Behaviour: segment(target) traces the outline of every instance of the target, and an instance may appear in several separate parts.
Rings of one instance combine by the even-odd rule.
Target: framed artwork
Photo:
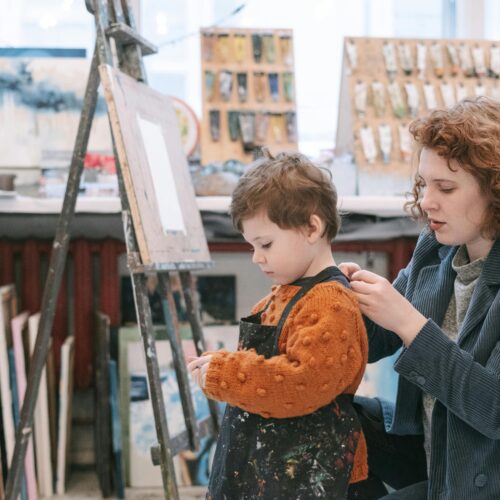
[[[198,269],[211,266],[211,261],[199,211],[197,205],[172,100],[130,77],[107,65],[101,65],[99,69],[107,104],[114,137],[141,257],[143,265],[153,269],[165,270],[174,269]]]
[[[200,137],[200,126],[198,118],[191,107],[184,101],[175,97],[170,97],[177,117],[181,138],[185,153],[187,157],[191,156],[194,152],[199,143]]]

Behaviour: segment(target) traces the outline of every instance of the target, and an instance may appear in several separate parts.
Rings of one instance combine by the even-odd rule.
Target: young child
[[[351,400],[361,380],[367,360],[367,343],[366,332],[357,302],[349,288],[348,281],[336,266],[331,251],[331,243],[339,228],[336,191],[328,175],[302,155],[294,153],[281,153],[275,159],[269,155],[255,163],[241,178],[233,194],[231,212],[234,225],[253,248],[253,261],[273,282],[272,292],[257,303],[250,315],[240,321],[239,350],[234,353],[222,351],[207,353],[189,362],[189,370],[209,398],[228,403],[222,423],[208,489],[208,499],[266,499],[345,498],[349,484],[367,478],[366,444]]]

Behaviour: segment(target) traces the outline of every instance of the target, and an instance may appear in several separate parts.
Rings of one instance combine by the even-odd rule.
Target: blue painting
[[[90,60],[85,57],[85,51],[80,49],[0,49],[0,167],[18,168],[23,167],[48,167],[69,166],[76,136],[90,67]],[[100,98],[96,109],[88,148],[89,152],[111,154],[112,150],[107,114],[104,99]]]
[[[150,448],[157,443],[157,437],[153,409],[150,399],[142,343],[138,342],[129,342],[127,356],[129,379],[129,442],[130,486],[135,487],[141,487],[162,486],[161,472],[159,467],[152,465]],[[169,435],[172,439],[186,430],[183,412],[175,371],[173,367],[170,347],[168,341],[156,341],[161,384],[167,419]],[[198,421],[204,420],[209,414],[208,401],[196,383],[190,378],[190,388],[196,415]],[[179,461],[182,459],[178,456],[173,458],[178,476],[178,483],[182,484]]]
[[[401,353],[399,351],[394,354],[375,363],[367,365],[363,378],[356,394],[361,396],[372,397],[378,397],[390,402],[394,402],[396,398],[398,381],[398,375],[393,368],[394,364]]]

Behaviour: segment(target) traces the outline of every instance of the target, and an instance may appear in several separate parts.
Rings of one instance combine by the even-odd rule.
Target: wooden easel
[[[209,401],[210,417],[198,425],[195,415],[179,333],[176,329],[176,313],[168,271],[179,271],[189,320],[198,355],[206,349],[201,326],[193,293],[190,270],[208,267],[206,262],[188,262],[143,263],[141,259],[121,167],[116,152],[116,139],[113,135],[120,189],[128,263],[131,274],[140,329],[144,350],[158,443],[151,451],[153,463],[160,466],[166,499],[179,499],[172,458],[179,451],[189,448],[194,449],[198,447],[200,436],[217,432],[218,424],[217,406]],[[33,417],[41,375],[48,354],[57,298],[64,270],[70,238],[69,227],[74,214],[79,185],[92,122],[96,106],[100,81],[98,67],[102,64],[113,66],[140,82],[147,82],[141,56],[157,53],[156,48],[136,32],[134,19],[128,0],[86,0],[87,9],[95,16],[96,43],[91,65],[61,213],[57,227],[42,300],[41,313],[37,339],[28,377],[28,384],[16,437],[16,442],[11,466],[7,480],[5,493],[7,500],[15,500],[19,493],[27,446],[32,435]],[[147,274],[157,274],[161,294],[164,298],[163,305],[164,318],[172,351],[187,431],[174,445],[169,436],[155,344],[151,312],[146,285]]]

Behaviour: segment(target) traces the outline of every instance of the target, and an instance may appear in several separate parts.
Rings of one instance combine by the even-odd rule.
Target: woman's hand
[[[376,274],[366,270],[359,270],[351,274],[351,287],[357,297],[362,313],[380,326],[395,333],[401,338],[405,345],[409,346],[428,320],[418,311],[399,293],[394,289],[388,280]]]
[[[338,267],[343,274],[350,280],[353,273],[354,273],[361,270],[361,268],[357,263],[351,262],[345,262],[347,263],[342,263],[338,265]]]
[[[187,367],[196,383],[198,384],[201,389],[204,389],[206,379],[206,375],[208,370],[209,364],[212,358],[212,355],[205,355],[198,357],[191,357]]]

